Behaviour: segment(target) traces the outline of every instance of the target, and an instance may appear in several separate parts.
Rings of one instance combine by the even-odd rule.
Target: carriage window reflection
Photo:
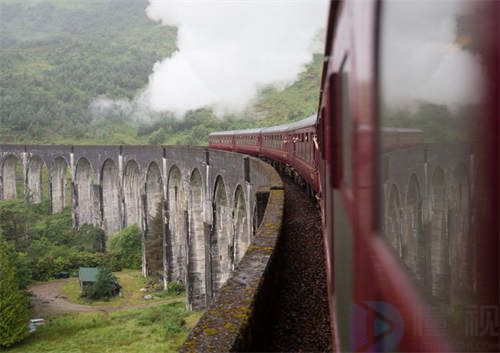
[[[484,77],[481,58],[476,50],[474,28],[471,24],[477,10],[473,4],[457,1],[396,1],[384,1],[381,18],[380,85],[380,193],[383,236],[430,304],[443,306],[447,326],[455,331],[463,330],[463,306],[474,303],[476,294],[473,275],[475,236],[474,231],[475,211],[473,207],[475,184],[479,182],[477,158],[472,142],[474,134],[474,120],[478,115],[482,97],[482,84]]]

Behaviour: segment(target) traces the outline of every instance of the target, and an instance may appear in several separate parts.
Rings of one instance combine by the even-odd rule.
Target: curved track
[[[277,286],[275,290],[277,295],[272,313],[270,329],[271,335],[266,351],[291,352],[323,352],[332,351],[331,336],[327,295],[325,261],[321,229],[321,215],[318,206],[307,195],[305,191],[284,176],[285,190],[285,218],[280,241],[275,273]]]

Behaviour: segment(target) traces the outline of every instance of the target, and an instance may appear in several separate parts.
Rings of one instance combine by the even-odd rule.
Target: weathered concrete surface
[[[118,168],[110,158],[103,165],[101,173],[102,197],[102,223],[104,231],[108,234],[114,234],[121,230],[122,226],[121,209],[121,185]]]
[[[184,266],[187,256],[187,230],[185,229],[187,212],[187,202],[184,182],[180,170],[176,165],[170,168],[168,183],[168,215],[169,233],[171,237],[171,243],[170,243],[172,255],[171,266],[171,279],[184,284],[186,283],[186,267]]]
[[[229,204],[225,186],[222,178],[218,178],[215,188],[214,202],[213,225],[212,232],[210,236],[210,259],[212,278],[211,286],[212,290],[212,298],[216,295],[219,289],[226,281],[231,270],[233,249],[231,242],[231,232],[230,211]]]
[[[65,207],[69,205],[68,201],[71,199],[70,191],[68,194],[68,183],[71,184],[71,174],[68,181],[68,171],[69,169],[68,164],[64,158],[58,156],[54,161],[51,178],[51,182],[52,186],[51,191],[52,209],[53,213],[58,213],[62,211]]]
[[[188,241],[188,278],[187,282],[191,285],[187,286],[188,292],[188,301],[191,305],[191,310],[206,306],[206,273],[205,269],[206,263],[205,240],[205,232],[203,208],[205,203],[203,189],[203,180],[199,171],[196,168],[191,175],[190,182],[188,205],[189,226]]]
[[[36,204],[41,203],[42,199],[42,168],[44,167],[44,163],[38,156],[34,156],[28,160],[27,177],[27,182],[26,191],[29,201]]]
[[[141,178],[139,166],[136,161],[130,160],[125,167],[123,181],[123,192],[124,214],[123,225],[126,227],[135,224],[141,224],[141,216],[142,218],[141,209]]]
[[[2,170],[2,199],[13,199],[17,197],[16,176],[16,170],[19,160],[15,155],[8,155],[3,159]]]
[[[251,239],[250,228],[250,224],[248,214],[246,207],[245,196],[244,192],[241,186],[238,186],[235,193],[234,202],[235,202],[234,209],[234,246],[235,248],[233,266],[238,264],[245,253],[250,243]]]
[[[91,164],[86,158],[82,157],[77,162],[75,174],[75,193],[76,207],[74,210],[76,222],[76,226],[80,226],[84,224],[92,224],[98,226],[101,224],[100,209],[99,203],[100,197],[100,187],[97,183],[96,173]]]

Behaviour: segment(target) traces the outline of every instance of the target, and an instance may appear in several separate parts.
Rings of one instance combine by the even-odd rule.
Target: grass
[[[97,306],[103,306],[112,310],[106,312],[100,310],[93,313],[74,313],[48,318],[45,326],[39,327],[37,331],[24,341],[5,352],[39,353],[43,352],[62,353],[84,353],[173,352],[178,350],[191,330],[202,315],[201,311],[190,312],[186,310],[185,293],[172,290],[162,292],[158,294],[161,298],[146,301],[142,298],[146,293],[139,291],[146,285],[146,281],[138,270],[124,270],[115,274],[121,283],[123,295],[108,301],[100,301],[88,302],[80,298],[80,290],[77,278],[71,278],[62,288],[63,294],[67,296],[68,300],[76,303]],[[139,307],[151,304],[155,306]]]
[[[140,270],[124,270],[119,272],[114,273],[122,287],[122,297],[118,296],[108,300],[91,301],[80,297],[81,290],[80,289],[78,278],[72,278],[66,283],[62,287],[63,294],[67,297],[70,302],[87,305],[96,306],[118,307],[123,306],[136,306],[148,303],[153,303],[166,300],[171,301],[176,297],[170,296],[164,299],[154,296],[154,293],[143,292],[139,291],[146,286],[146,280],[142,275]],[[154,299],[146,301],[142,298],[148,294],[153,294]]]
[[[39,353],[44,352],[63,353],[108,353],[117,352],[123,353],[132,352],[137,353],[148,352],[174,352],[178,350],[186,338],[189,331],[196,323],[201,316],[201,312],[188,312],[185,308],[185,304],[181,302],[160,305],[154,307],[124,310],[111,313],[89,313],[69,314],[54,318],[49,320],[46,325],[40,328],[31,336],[19,345],[6,351],[7,352]]]

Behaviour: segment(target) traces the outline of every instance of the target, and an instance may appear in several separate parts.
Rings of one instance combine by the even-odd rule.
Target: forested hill
[[[161,26],[147,18],[144,10],[148,4],[147,0],[0,0],[0,143],[70,143],[74,144],[95,143],[178,143],[201,144],[206,143],[206,135],[212,130],[255,126],[296,120],[311,114],[316,109],[321,60],[318,54],[296,82],[282,91],[272,87],[263,89],[246,113],[219,119],[208,109],[189,112],[184,120],[177,121],[167,113],[155,115],[153,123],[139,123],[125,113],[102,115],[96,118],[88,107],[99,97],[114,99],[133,99],[146,84],[154,63],[168,56],[176,50],[176,28]]]

